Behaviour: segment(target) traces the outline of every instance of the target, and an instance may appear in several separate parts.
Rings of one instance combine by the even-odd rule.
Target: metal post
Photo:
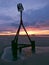
[[[15,40],[12,40],[12,49],[13,59],[14,61],[17,60],[17,45],[18,47],[17,43],[18,45],[17,40],[15,43]]]
[[[35,41],[31,41],[32,50],[31,48],[33,54],[34,52],[35,54]]]

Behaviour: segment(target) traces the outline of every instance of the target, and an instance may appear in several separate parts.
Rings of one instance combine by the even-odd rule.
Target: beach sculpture
[[[22,48],[23,48],[31,46],[32,48],[32,52],[36,53],[35,52],[35,41],[32,41],[29,36],[23,24],[22,15],[22,13],[24,9],[22,3],[18,3],[17,6],[17,8],[20,13],[20,24],[16,34],[14,40],[12,40],[12,45],[11,43],[12,48],[13,60],[17,60],[18,56],[17,58],[18,53],[18,49],[20,54],[22,52]],[[31,44],[18,44],[18,38],[21,26],[22,26],[27,35],[28,38]]]

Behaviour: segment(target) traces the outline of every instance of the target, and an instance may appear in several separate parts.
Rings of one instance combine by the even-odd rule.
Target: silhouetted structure
[[[24,9],[21,3],[20,3],[18,4],[17,5],[18,10],[20,13],[20,23],[19,27],[17,31],[17,33],[14,39],[13,41],[12,39],[12,49],[13,59],[16,60],[17,60],[17,51],[19,48],[19,53],[21,53],[22,49],[23,48],[27,47],[32,46],[32,52],[35,52],[35,41],[32,41],[29,36],[23,24],[22,17],[22,12]],[[30,45],[28,44],[18,44],[18,38],[21,26],[22,26],[27,35],[29,40],[31,44]]]

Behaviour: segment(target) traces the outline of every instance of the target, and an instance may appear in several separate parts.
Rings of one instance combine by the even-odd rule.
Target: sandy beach
[[[33,54],[33,55],[23,60],[19,60],[11,62],[13,61],[10,62],[6,61],[0,59],[0,65],[12,65],[10,64],[15,65],[49,65],[49,53],[43,53],[45,54],[40,54],[36,55],[38,54]]]
[[[0,65],[11,65],[12,64],[12,65],[49,65],[49,52],[41,53],[40,54],[37,54],[36,53],[31,55],[32,55],[24,59],[20,59],[16,61],[6,61],[6,60],[1,59],[1,56],[3,52],[5,47],[7,47],[7,46],[11,46],[11,41],[14,38],[14,36],[0,36]],[[33,38],[32,36],[31,39],[36,41],[36,46],[49,46],[49,37],[46,38],[46,37],[43,38],[44,37],[40,38],[40,37],[35,37]],[[30,41],[26,40],[26,43]],[[24,42],[26,37],[25,37],[23,42]],[[18,40],[22,42],[22,40]],[[22,39],[23,39],[23,36],[22,36]],[[44,41],[44,40],[46,40]],[[37,43],[39,43],[37,44]],[[42,42],[42,43],[41,42]],[[44,43],[45,42],[45,43]]]

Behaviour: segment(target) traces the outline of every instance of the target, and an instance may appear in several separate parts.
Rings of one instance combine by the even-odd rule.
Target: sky
[[[38,35],[45,34],[43,35],[48,34],[49,36],[49,0],[0,0],[0,35],[11,35],[15,34],[19,25],[20,21],[20,16],[18,15],[20,15],[17,9],[17,5],[18,3],[22,3],[24,8],[23,15],[23,22],[26,29],[29,35],[30,34],[40,34]],[[20,34],[25,34],[24,30],[22,28]]]

